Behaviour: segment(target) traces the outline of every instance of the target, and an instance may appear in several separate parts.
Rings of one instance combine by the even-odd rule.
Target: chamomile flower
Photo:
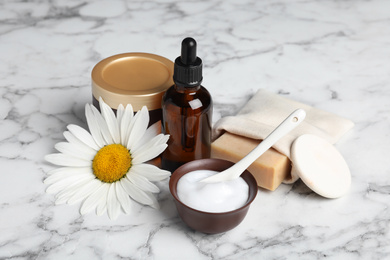
[[[142,204],[158,208],[158,203],[153,193],[159,193],[159,188],[151,181],[159,181],[168,177],[170,173],[146,162],[156,157],[166,149],[169,135],[158,134],[154,127],[148,127],[149,121],[148,109],[144,107],[135,114],[131,105],[118,107],[116,116],[110,107],[100,98],[99,101],[101,114],[93,105],[86,104],[85,111],[87,122],[90,132],[76,125],[68,125],[68,131],[63,132],[67,142],[56,143],[55,147],[60,153],[46,155],[44,160],[62,167],[50,171],[44,183],[51,185],[45,190],[49,193],[56,193],[56,204],[68,203],[72,204],[82,201],[80,213],[85,214],[95,209],[97,215],[103,215],[106,211],[111,219],[116,219],[122,210],[126,214],[131,212],[132,199]]]

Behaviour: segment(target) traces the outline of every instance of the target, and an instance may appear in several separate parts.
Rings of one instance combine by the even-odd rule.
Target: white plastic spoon
[[[266,151],[281,138],[297,126],[305,119],[306,113],[303,109],[297,109],[292,113],[277,127],[256,147],[247,155],[242,159],[238,162],[229,168],[221,172],[207,178],[201,180],[201,182],[212,183],[224,181],[232,180],[239,177],[252,163]]]

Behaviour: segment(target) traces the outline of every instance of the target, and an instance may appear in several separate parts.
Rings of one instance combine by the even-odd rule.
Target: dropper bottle
[[[211,157],[210,156],[212,114],[212,99],[209,93],[201,84],[203,78],[202,73],[202,60],[197,55],[197,42],[192,38],[185,38],[182,42],[181,51],[181,55],[175,60],[173,77],[174,85],[167,90],[162,99],[162,110],[163,114],[162,121],[162,132],[170,135],[167,148],[162,155],[162,168],[172,172],[184,163],[198,159],[207,158]]]

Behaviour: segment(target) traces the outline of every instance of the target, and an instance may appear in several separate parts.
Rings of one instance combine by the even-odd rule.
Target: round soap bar
[[[349,169],[344,159],[337,149],[331,144],[325,140],[314,135],[306,134],[297,138],[294,142],[291,148],[291,159],[294,167],[297,174],[308,187],[321,196],[328,198],[337,198],[345,194],[349,189],[351,182],[351,177]]]

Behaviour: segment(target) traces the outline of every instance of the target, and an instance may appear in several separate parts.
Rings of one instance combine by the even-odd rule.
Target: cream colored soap
[[[248,170],[256,179],[258,186],[273,191],[279,186],[284,179],[290,178],[291,164],[288,157],[278,152],[274,149],[270,148],[251,165]],[[225,133],[212,143],[211,148],[211,158],[215,158],[224,159],[233,162],[238,162],[258,145],[261,141],[227,133]]]

